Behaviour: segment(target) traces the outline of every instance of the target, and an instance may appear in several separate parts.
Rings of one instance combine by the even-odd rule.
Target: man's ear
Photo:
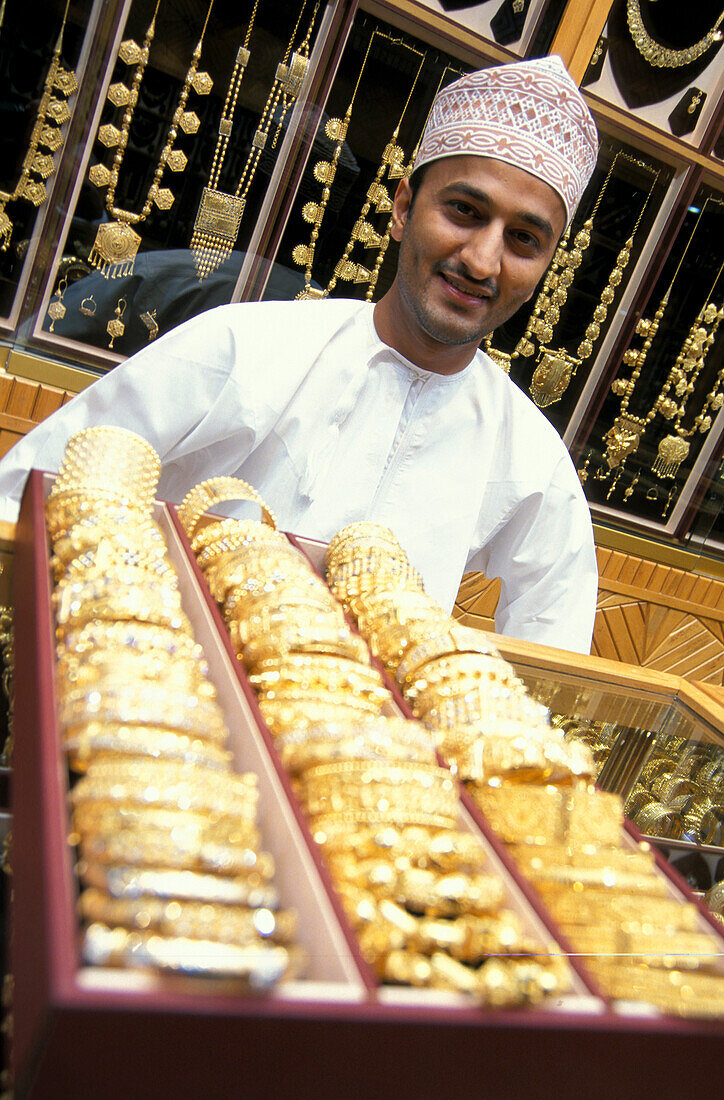
[[[391,235],[394,240],[399,243],[401,241],[403,230],[409,214],[412,197],[412,191],[408,178],[402,178],[399,182],[393,203]]]

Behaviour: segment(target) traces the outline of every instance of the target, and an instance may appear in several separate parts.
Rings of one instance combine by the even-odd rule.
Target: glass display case
[[[567,236],[531,304],[493,335],[488,350],[560,431],[584,482],[594,518],[671,539],[686,540],[724,446],[721,382],[722,357],[720,216],[724,176],[719,150],[724,113],[719,13],[713,0],[683,24],[670,0],[624,0],[593,4],[587,14],[558,0],[469,4],[436,0],[262,0],[243,9],[191,0],[182,9],[152,0],[58,4],[33,26],[18,0],[7,0],[0,36],[0,63],[8,77],[6,144],[0,316],[7,373],[58,386],[57,363],[95,377],[188,318],[219,303],[329,295],[379,299],[394,278],[396,248],[389,235],[389,206],[399,180],[409,169],[436,90],[470,69],[557,51],[581,82],[602,136],[599,164]],[[27,198],[13,197],[28,153]],[[79,384],[76,375],[63,375],[62,388]]]
[[[704,892],[724,878],[724,705],[673,675],[640,670],[598,658],[574,658],[575,664],[554,652],[503,639],[503,651],[533,695],[550,709],[553,723],[563,730],[567,739],[580,740],[591,748],[597,768],[597,785],[602,789],[622,796],[626,815],[645,838],[660,846],[693,889]]]

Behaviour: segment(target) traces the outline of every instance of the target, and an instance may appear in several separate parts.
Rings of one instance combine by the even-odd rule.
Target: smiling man
[[[0,464],[0,488],[5,518],[13,519],[29,467],[57,468],[69,435],[86,426],[102,423],[125,426],[147,437],[162,457],[161,496],[179,501],[198,480],[222,474],[242,476],[260,491],[287,530],[326,541],[344,524],[366,518],[392,527],[433,595],[450,608],[465,569],[502,579],[495,627],[503,634],[588,652],[595,610],[597,576],[589,511],[567,451],[545,417],[479,348],[481,341],[532,297],[592,173],[598,148],[595,126],[581,95],[557,57],[470,73],[441,91],[432,106],[412,177],[401,181],[394,202],[392,234],[400,244],[397,278],[376,306],[343,299],[221,306],[179,327],[101,379],[22,440]]]

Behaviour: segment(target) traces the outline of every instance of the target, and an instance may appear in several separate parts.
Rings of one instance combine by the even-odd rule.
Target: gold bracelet
[[[175,732],[167,729],[143,725],[133,726],[96,721],[92,721],[63,735],[63,746],[74,770],[84,772],[91,760],[101,757],[126,755],[176,760],[224,771],[230,771],[231,753],[224,749],[200,737]]]
[[[406,809],[391,808],[385,812],[368,809],[348,810],[320,815],[312,822],[312,832],[317,843],[324,844],[329,835],[336,837],[356,827],[389,826],[397,829],[412,826],[435,830],[457,828],[459,823],[459,809],[453,815],[443,815],[427,811],[413,812]]]
[[[256,806],[258,799],[258,779],[254,773],[218,772],[210,768],[174,760],[137,757],[98,758],[89,765],[83,777],[75,783],[70,793],[71,805],[78,806],[85,802],[175,808],[225,816],[248,815]]]
[[[195,901],[205,904],[225,904],[277,910],[279,903],[278,888],[272,883],[250,876],[229,876],[186,870],[177,870],[160,867],[143,867],[124,865],[107,865],[84,860],[78,866],[79,874],[85,885],[99,887],[114,898],[158,898],[166,901]]]
[[[446,630],[435,634],[407,651],[397,670],[397,679],[401,686],[411,680],[422,667],[442,657],[447,657],[454,653],[477,654],[503,661],[494,645],[481,637],[479,632],[470,628],[453,625]],[[512,666],[506,666],[512,672]]]
[[[167,684],[150,681],[139,681],[131,685],[120,683],[78,688],[68,691],[60,701],[59,720],[69,735],[75,728],[97,722],[115,725],[144,726],[167,729],[180,733],[193,734],[202,739],[217,744],[225,744],[228,733],[222,710],[214,700],[202,698],[195,694],[184,694],[171,690]]]
[[[232,477],[218,477],[203,481],[195,486],[187,493],[178,509],[179,520],[189,539],[193,539],[200,520],[214,505],[234,501],[247,501],[258,504],[262,513],[262,522],[273,528],[277,527],[276,519],[259,494],[246,482],[241,479]]]
[[[490,822],[491,826],[506,843],[553,844],[564,842],[570,844],[595,844],[615,846],[620,845],[623,815],[620,797],[606,792],[580,789],[568,790],[527,785],[517,786],[509,784],[501,787],[469,786],[470,793]]]
[[[243,945],[268,941],[287,944],[295,939],[297,931],[297,916],[293,911],[250,910],[236,906],[183,901],[175,901],[169,904],[167,900],[151,897],[124,899],[113,898],[97,888],[89,888],[82,892],[79,901],[79,912],[84,921],[148,930],[154,929],[162,935],[179,936]]]
[[[186,844],[167,835],[128,830],[116,835],[87,834],[80,838],[80,853],[85,862],[157,867],[180,870],[205,871],[232,877],[254,875],[254,881],[266,881],[274,875],[273,861],[267,853],[257,851],[252,847],[238,847],[211,839],[189,837]]]
[[[622,925],[631,922],[645,924],[659,932],[698,931],[700,926],[699,910],[692,903],[682,903],[678,898],[652,897],[641,895],[632,896],[596,887],[584,887],[576,891],[567,886],[542,884],[537,887],[556,920],[563,924],[591,926],[601,923],[611,926]]]
[[[191,542],[192,550],[198,559],[202,552],[212,546],[218,546],[227,539],[231,544],[229,549],[236,549],[249,545],[272,546],[276,547],[290,545],[284,533],[257,521],[228,518],[210,522],[198,530]]]
[[[636,815],[635,821],[639,829],[646,835],[663,836],[678,839],[683,832],[684,824],[682,815],[674,811],[658,802],[649,802]]]
[[[156,933],[130,932],[122,928],[110,928],[98,922],[85,928],[82,951],[85,962],[90,965],[123,965],[169,971],[176,975],[236,979],[254,989],[266,989],[299,973],[305,958],[301,951],[267,943],[249,944],[242,947],[210,940],[160,936]]]
[[[236,808],[236,812],[232,815],[157,806],[127,805],[116,802],[85,801],[75,805],[72,818],[73,830],[84,838],[107,838],[121,832],[134,834],[148,840],[175,831],[174,841],[181,847],[198,843],[216,843],[236,847],[251,848],[259,846],[259,835],[256,825],[256,799]]]
[[[177,654],[203,661],[203,651],[190,633],[178,628],[165,627],[151,623],[124,621],[116,622],[106,620],[95,622],[90,622],[76,630],[70,630],[65,633],[59,648],[59,653],[78,655],[87,655],[99,650],[130,650],[141,653],[152,653],[163,651],[173,657]]]

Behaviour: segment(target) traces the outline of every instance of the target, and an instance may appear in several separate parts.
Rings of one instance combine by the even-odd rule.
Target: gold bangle
[[[151,897],[123,899],[113,898],[101,890],[91,887],[82,892],[79,901],[79,911],[82,918],[89,923],[99,922],[112,926],[121,926],[146,930],[154,929],[163,935],[180,936],[241,945],[267,941],[279,943],[289,943],[296,937],[298,919],[293,911],[250,910],[236,906],[183,901],[175,901],[169,904],[167,900]]]
[[[659,802],[649,802],[636,815],[635,820],[637,827],[646,835],[650,835],[678,839],[683,832],[684,824],[682,815],[663,805]]]
[[[681,930],[695,933],[700,927],[699,909],[691,903],[682,903],[678,898],[652,897],[641,895],[632,896],[597,887],[584,887],[575,891],[569,886],[541,884],[537,887],[557,921],[564,924],[590,926],[602,923],[615,926],[634,922],[648,925],[660,932]]]
[[[564,842],[572,844],[598,844],[616,846],[620,844],[623,815],[620,797],[606,792],[577,789],[571,790],[524,785],[520,787],[508,784],[500,787],[469,786],[470,793],[490,822],[491,826],[506,843],[553,844]]]
[[[262,514],[262,522],[273,528],[277,527],[276,519],[259,494],[246,482],[239,478],[229,477],[218,477],[203,481],[192,488],[184,498],[178,509],[179,520],[189,539],[193,539],[200,520],[211,508],[218,504],[235,501],[249,501],[260,506]]]
[[[459,824],[459,810],[453,815],[444,815],[426,811],[415,812],[394,808],[383,812],[369,809],[348,810],[320,815],[312,821],[312,830],[314,838],[318,843],[323,845],[329,836],[335,837],[350,832],[350,828],[388,826],[398,829],[412,826],[437,830],[456,828]]]
[[[141,653],[154,653],[161,650],[173,657],[178,654],[203,661],[203,651],[190,633],[178,628],[165,627],[157,624],[128,621],[92,621],[77,629],[66,631],[58,651],[65,654],[82,655],[91,654],[97,650],[130,650]]]
[[[114,898],[159,898],[165,901],[196,901],[206,904],[224,904],[276,910],[279,904],[278,888],[272,883],[250,876],[229,876],[186,870],[177,870],[159,867],[143,867],[124,865],[109,865],[86,861],[78,865],[80,877],[86,885],[98,887]]]
[[[191,547],[198,560],[204,550],[212,546],[217,546],[228,540],[230,544],[230,549],[237,549],[250,545],[279,547],[290,545],[284,533],[257,521],[228,518],[212,522],[198,530],[191,542]]]
[[[169,971],[176,975],[236,979],[255,989],[269,988],[283,979],[295,976],[303,965],[305,956],[299,950],[266,943],[250,944],[240,947],[234,944],[221,944],[213,940],[160,936],[156,933],[130,932],[122,928],[111,928],[95,922],[85,929],[83,940],[83,959],[90,965],[123,965]]]
[[[74,770],[84,772],[92,759],[120,755],[127,755],[176,760],[191,764],[196,764],[222,771],[230,771],[231,753],[224,749],[200,737],[175,732],[167,729],[144,726],[130,726],[94,721],[63,735],[63,745]]]
[[[184,837],[179,846],[198,841],[219,843],[235,847],[257,847],[259,842],[259,834],[256,828],[256,800],[252,799],[237,807],[232,815],[205,811],[113,802],[85,801],[76,804],[73,811],[73,831],[83,837],[106,837],[122,831],[132,833],[147,839],[176,830]]]
[[[329,542],[327,553],[332,554],[339,545],[350,540],[370,538],[389,543],[395,546],[399,546],[399,542],[391,529],[376,523],[365,521],[357,521],[342,528]]]
[[[179,760],[119,757],[112,760],[102,758],[91,762],[83,776],[74,785],[70,793],[71,804],[76,807],[86,802],[100,802],[114,804],[174,808],[224,816],[249,816],[258,801],[258,779],[254,773],[219,772],[204,766],[186,764]]]
[[[163,728],[177,732],[192,734],[217,744],[224,744],[228,732],[221,709],[213,699],[204,699],[193,693],[182,694],[169,688],[168,684],[151,681],[142,681],[132,684],[102,684],[72,689],[66,693],[60,702],[59,719],[66,733],[91,722]]]
[[[257,852],[253,846],[238,847],[213,839],[189,838],[188,843],[178,842],[167,834],[127,830],[120,834],[90,834],[81,836],[79,845],[82,858],[89,863],[99,863],[144,866],[181,870],[206,871],[232,877],[254,875],[254,881],[267,881],[274,875],[273,861],[267,853]],[[251,831],[249,837],[255,839]]]

